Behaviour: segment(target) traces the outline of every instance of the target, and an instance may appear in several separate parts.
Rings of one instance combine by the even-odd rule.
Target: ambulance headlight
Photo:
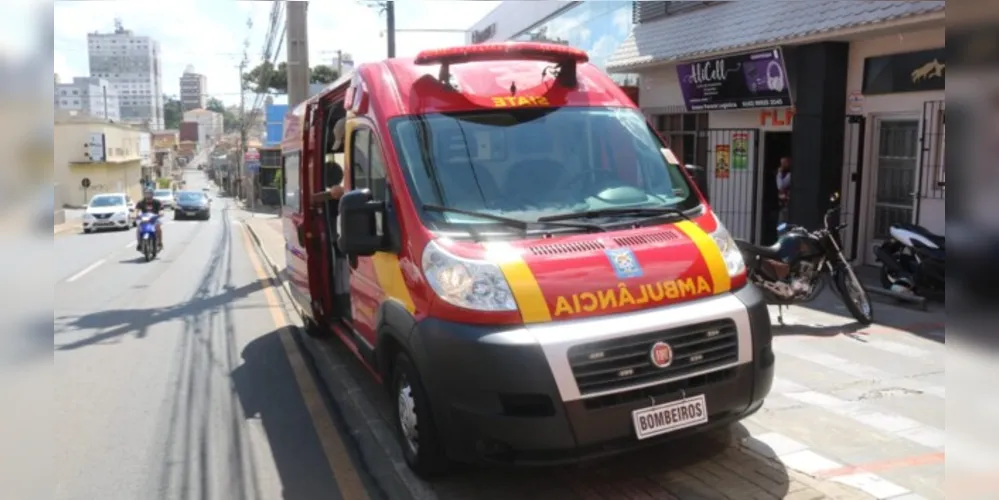
[[[430,286],[439,297],[450,304],[466,309],[482,311],[517,311],[517,306],[505,277],[499,267],[495,263],[467,259],[452,255],[431,240],[424,250],[422,258],[422,268]]]
[[[735,241],[721,222],[715,216],[716,226],[716,230],[711,235],[720,250],[728,272],[730,277],[734,277],[743,274],[746,269],[743,257]]]

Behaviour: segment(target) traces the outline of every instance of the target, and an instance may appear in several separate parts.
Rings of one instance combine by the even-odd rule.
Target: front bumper
[[[667,441],[733,423],[757,411],[771,388],[774,372],[770,318],[763,298],[755,287],[748,286],[736,292],[666,307],[611,316],[502,329],[423,319],[412,335],[415,356],[432,404],[437,425],[449,456],[458,461],[534,465],[568,463],[597,458]],[[737,354],[730,362],[674,376],[601,391],[581,391],[569,360],[571,347],[631,337],[720,320],[733,321],[738,341]],[[632,411],[697,395],[705,395],[709,422],[639,441],[633,426]]]
[[[180,206],[175,209],[175,215],[182,217],[206,217],[209,213],[209,207],[186,207]]]
[[[84,230],[115,229],[123,229],[131,227],[131,220],[127,217],[123,217],[119,218],[101,218],[85,219],[81,222]]]

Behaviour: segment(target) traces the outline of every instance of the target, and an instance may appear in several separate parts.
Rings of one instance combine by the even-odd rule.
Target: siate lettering
[[[499,96],[495,97],[492,97],[492,102],[495,107],[511,107],[534,106],[549,106],[550,104],[549,100],[544,96]]]

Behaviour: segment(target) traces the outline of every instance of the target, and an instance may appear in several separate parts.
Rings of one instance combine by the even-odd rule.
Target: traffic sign
[[[91,182],[90,179],[85,177],[81,181],[81,186],[84,188],[88,188],[91,186]]]
[[[261,165],[259,161],[247,161],[246,164],[247,171],[254,174],[258,173]]]
[[[244,154],[244,161],[248,162],[259,162],[260,158],[260,152],[255,148],[249,148]]]

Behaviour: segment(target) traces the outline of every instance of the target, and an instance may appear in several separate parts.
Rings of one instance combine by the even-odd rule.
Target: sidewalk
[[[362,415],[345,415],[345,420],[371,428],[358,429],[351,425],[352,433],[374,436],[390,464],[367,464],[368,468],[387,470],[406,486],[412,498],[448,499],[473,498],[476,491],[487,491],[497,497],[592,497],[598,493],[617,498],[730,498],[763,499],[868,499],[879,498],[916,499],[905,490],[885,487],[886,482],[870,473],[862,473],[827,479],[819,472],[832,468],[829,461],[796,443],[766,438],[772,434],[749,420],[734,427],[733,432],[708,438],[699,445],[712,450],[700,457],[690,457],[689,451],[666,447],[624,456],[610,462],[579,468],[563,468],[542,472],[532,470],[460,472],[453,477],[430,485],[412,476],[402,463],[383,410],[377,408],[385,402],[355,400],[359,398],[381,398],[359,388],[372,386],[372,382],[362,379],[366,374],[350,356],[348,351],[329,341],[301,336],[317,365],[333,365],[317,367],[329,391],[349,394],[330,394],[334,400],[354,399],[345,404],[345,413],[352,409]],[[273,216],[250,217],[248,213],[241,221],[248,229],[276,275],[282,276],[285,266],[285,246],[280,219]],[[798,425],[812,425],[801,421]]]

